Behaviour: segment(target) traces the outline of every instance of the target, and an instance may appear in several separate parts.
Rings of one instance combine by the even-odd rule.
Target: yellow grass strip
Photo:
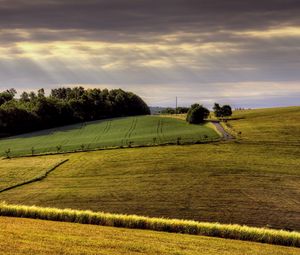
[[[244,240],[272,244],[290,246],[300,247],[300,232],[290,232],[282,230],[277,230],[236,225],[213,223],[209,223],[186,220],[155,218],[146,217],[134,215],[128,215],[114,214],[99,212],[85,211],[68,209],[46,208],[34,206],[12,205],[2,202],[0,205],[0,216],[4,216],[30,218],[56,221],[71,222],[107,226],[137,229],[144,229],[168,232],[217,237],[240,240]]]

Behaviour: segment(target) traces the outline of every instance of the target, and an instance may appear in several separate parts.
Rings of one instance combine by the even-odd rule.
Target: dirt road
[[[232,140],[236,138],[230,134],[226,131],[225,130],[222,126],[218,121],[211,121],[213,125],[214,124],[216,128],[223,136],[224,140]]]

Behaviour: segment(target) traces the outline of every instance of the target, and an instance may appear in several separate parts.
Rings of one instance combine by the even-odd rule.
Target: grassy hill
[[[233,129],[242,133],[242,140],[255,141],[265,143],[267,142],[291,144],[300,144],[300,107],[285,107],[283,108],[273,108],[259,109],[249,110],[235,111],[233,114],[233,120],[229,121],[229,123]]]
[[[300,122],[296,121],[292,130],[296,138],[290,142],[283,136],[276,136],[277,130],[273,129],[275,133],[269,133],[269,127],[264,124],[270,117],[268,110],[251,110],[253,116],[264,114],[263,117],[248,117],[248,125],[254,127],[248,132],[245,128],[242,137],[248,135],[250,140],[252,130],[259,126],[262,136],[269,138],[269,143],[255,142],[251,144],[249,140],[236,142],[182,146],[169,146],[88,152],[64,155],[69,161],[55,170],[44,180],[23,186],[0,194],[0,200],[5,200],[12,203],[32,204],[65,208],[101,210],[108,212],[170,217],[214,222],[247,224],[253,226],[268,226],[276,228],[284,228],[300,230],[300,146],[295,146],[298,140],[297,134]],[[285,108],[279,116],[284,116],[288,119],[296,119],[300,111],[293,108]],[[16,166],[22,166],[24,158],[1,161],[2,163],[11,162]],[[62,156],[56,155],[33,158],[60,160]],[[274,127],[282,124],[282,118],[273,118]],[[238,127],[240,120],[243,124],[245,119],[231,121]]]
[[[268,225],[278,228],[288,228],[300,230],[300,170],[299,147],[272,147],[233,143],[233,144],[155,147],[133,149],[113,150],[73,154],[67,155],[70,160],[50,174],[45,180],[20,187],[0,194],[0,200],[5,200],[12,203],[34,204],[44,206],[99,210],[108,212],[170,217],[175,218],[195,219],[201,221],[218,221],[224,223],[236,223],[257,226],[264,226]],[[15,164],[22,165],[23,159],[14,159]],[[55,158],[58,156],[48,156],[44,158]]]
[[[8,254],[75,254],[101,254],[105,255],[124,254],[158,254],[167,255],[171,254],[184,255],[192,255],[196,254],[209,255],[219,254],[238,255],[295,255],[299,253],[299,249],[295,248],[256,243],[218,238],[206,237],[138,230],[126,229],[69,223],[24,219],[0,217],[0,253],[5,255]]]
[[[132,117],[113,119],[84,123],[36,132],[4,139],[0,139],[0,156],[5,156],[5,151],[10,150],[10,156],[25,155],[54,152],[61,152],[112,147],[125,147],[139,145],[150,145],[176,143],[179,136],[182,142],[191,142],[215,140],[220,137],[213,128],[212,124],[198,125],[191,125],[182,120],[164,117],[152,116],[141,116],[139,117]]]

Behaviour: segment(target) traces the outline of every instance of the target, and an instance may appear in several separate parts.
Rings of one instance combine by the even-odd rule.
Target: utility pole
[[[177,111],[178,99],[176,95],[176,101],[175,105],[176,105],[175,109],[175,113],[177,116]]]

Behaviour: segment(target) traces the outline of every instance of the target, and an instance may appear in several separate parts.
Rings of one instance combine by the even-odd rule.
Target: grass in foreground
[[[139,116],[105,120],[85,123],[53,129],[36,132],[4,139],[0,139],[0,156],[4,156],[8,155],[13,156],[27,155],[45,153],[51,153],[84,150],[103,148],[154,145],[173,143],[177,143],[177,139],[180,138],[180,142],[184,142],[193,143],[197,142],[215,140],[219,139],[218,133],[212,128],[211,124],[199,125],[191,125],[182,120],[172,118],[152,116]]]
[[[5,203],[0,203],[0,216],[7,216],[50,220],[55,221],[72,222],[86,224],[116,227],[138,229],[153,230],[157,231],[178,233],[194,235],[199,235],[249,241],[288,246],[300,247],[300,232],[289,232],[281,230],[275,230],[236,225],[224,225],[216,223],[208,223],[173,219],[151,218],[133,215],[121,215],[98,212],[73,210],[69,209],[45,208],[32,206],[32,207],[16,205],[9,205]]]
[[[155,147],[68,154],[69,161],[55,170],[44,180],[17,188],[0,194],[0,200],[4,200],[10,203],[46,206],[63,208],[84,209],[117,213],[145,215],[156,217],[167,217],[226,223],[235,223],[261,227],[269,225],[274,228],[288,228],[300,231],[300,147],[238,144],[213,144],[181,146]],[[59,156],[44,156],[40,158],[55,158]],[[18,159],[21,165],[23,159]]]
[[[90,255],[109,255],[126,254],[135,255],[140,254],[151,255],[155,254],[170,255],[195,255],[197,254],[206,255],[294,255],[299,254],[299,249],[290,247],[279,246],[242,241],[208,237],[176,234],[150,231],[117,228],[75,224],[71,223],[45,221],[26,219],[0,217],[0,253],[4,255],[15,254],[13,255],[34,254],[40,255],[53,254],[70,254],[79,255],[83,254]]]

